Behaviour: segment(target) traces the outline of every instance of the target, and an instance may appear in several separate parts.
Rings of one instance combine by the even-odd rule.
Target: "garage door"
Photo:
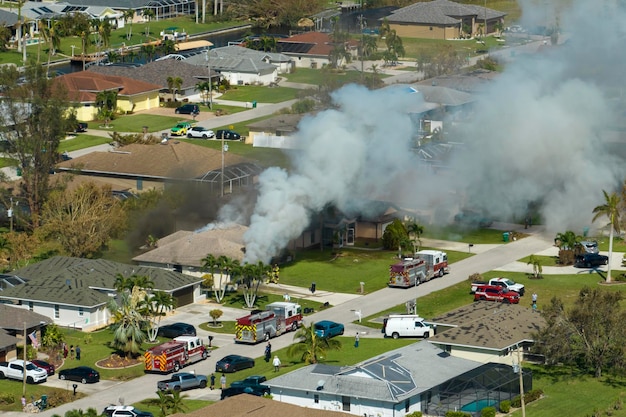
[[[185,306],[194,302],[193,295],[193,285],[180,290],[173,292],[173,296],[176,301],[177,307]]]

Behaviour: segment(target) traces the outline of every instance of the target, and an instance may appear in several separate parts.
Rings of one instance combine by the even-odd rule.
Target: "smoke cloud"
[[[403,207],[429,209],[449,220],[461,206],[485,210],[497,219],[507,221],[525,214],[530,203],[539,203],[540,213],[548,231],[581,230],[591,225],[592,208],[603,203],[602,190],[615,191],[624,178],[623,160],[615,152],[622,138],[607,134],[616,123],[616,111],[624,70],[620,44],[626,39],[622,23],[626,15],[623,9],[580,1],[566,10],[539,12],[528,3],[527,25],[559,24],[562,44],[555,47],[546,46],[531,55],[517,54],[506,63],[506,69],[477,100],[471,120],[454,126],[458,136],[446,139],[465,144],[455,149],[445,171],[424,170],[411,148],[418,128],[409,113],[423,103],[420,94],[410,94],[405,86],[395,86],[373,91],[354,85],[346,86],[333,94],[335,108],[303,119],[299,127],[298,141],[302,147],[295,153],[292,172],[270,167],[259,176],[257,199],[246,235],[246,260],[267,262],[308,226],[313,215],[329,204],[353,213],[367,211],[367,201],[378,200],[394,201]],[[444,121],[444,130],[451,125]]]

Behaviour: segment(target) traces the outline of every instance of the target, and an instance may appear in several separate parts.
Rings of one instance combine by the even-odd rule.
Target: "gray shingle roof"
[[[283,54],[262,52],[249,49],[238,46],[228,46],[209,50],[209,57],[211,68],[216,71],[228,71],[246,73],[254,73],[267,74],[273,72],[277,67],[269,62],[287,62],[291,59]],[[185,62],[206,68],[208,64],[204,54],[196,54],[186,58]]]
[[[474,102],[476,99],[470,94],[449,88],[445,87],[420,84],[414,84],[412,85],[423,97],[425,102],[448,106],[458,106]]]
[[[250,130],[262,130],[272,132],[295,132],[301,119],[305,116],[301,114],[284,114],[267,119],[255,122],[247,125]]]
[[[429,322],[442,324],[454,327],[439,333],[429,339],[431,343],[446,345],[477,347],[482,349],[499,350],[504,350],[521,342],[533,340],[533,334],[537,333],[546,324],[542,316],[528,307],[517,305],[510,305],[484,301],[472,303],[434,318]]]
[[[0,10],[0,25],[10,27],[16,24],[18,20],[18,17],[15,13],[4,10]]]
[[[38,313],[33,312],[27,309],[15,307],[5,304],[0,304],[0,329],[17,331],[18,332],[22,332],[25,324],[28,329],[41,325],[42,322],[48,323],[52,323],[52,320],[48,317]]]
[[[332,367],[325,365],[311,365],[272,379],[266,383],[275,393],[279,388],[306,391],[315,391],[320,381],[324,381],[323,391],[331,394],[364,398],[387,402],[396,403],[437,386],[461,374],[481,366],[481,363],[451,356],[427,342],[418,342],[405,347],[387,352],[352,367]],[[400,377],[405,381],[398,381]]]
[[[147,276],[154,284],[155,290],[170,292],[193,285],[201,281],[198,278],[167,270],[125,264],[99,259],[94,260],[56,256],[18,270],[13,274],[29,279],[27,283],[0,292],[0,299],[17,300],[35,300],[55,303],[61,305],[68,305],[90,307],[106,304],[109,298],[106,292],[98,290],[114,291],[114,281],[119,273],[128,278],[130,275]]]
[[[0,331],[0,349],[3,349],[15,346],[17,343],[17,338],[8,334],[4,331]]]
[[[461,22],[461,18],[475,16],[480,20],[484,20],[485,12],[488,20],[503,17],[507,14],[501,12],[479,6],[461,4],[448,0],[435,0],[430,2],[419,2],[393,11],[391,15],[387,16],[387,21],[395,23],[411,23],[441,25],[455,25]]]

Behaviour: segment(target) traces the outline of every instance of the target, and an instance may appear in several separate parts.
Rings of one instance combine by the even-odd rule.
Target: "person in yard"
[[[281,365],[281,362],[278,356],[276,355],[273,360],[274,371],[277,372],[278,372]]]
[[[265,349],[265,361],[269,363],[271,356],[272,351],[271,350],[271,344],[268,340],[268,342]]]
[[[536,306],[537,300],[538,297],[536,293],[533,293],[531,297],[533,307],[534,306]]]
[[[356,332],[354,346],[356,348],[360,347],[359,346],[359,341],[360,337],[358,332]]]
[[[213,390],[215,385],[215,381],[216,377],[214,373],[213,372],[210,376],[210,389]]]
[[[226,378],[225,374],[221,374],[223,375],[220,378],[221,388],[222,390],[226,389]]]
[[[81,348],[77,345],[75,349],[76,357],[77,360],[80,360],[81,358]]]

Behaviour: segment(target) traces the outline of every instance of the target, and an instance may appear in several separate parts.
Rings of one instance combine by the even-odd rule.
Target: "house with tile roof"
[[[398,417],[419,411],[427,415],[443,415],[450,410],[478,412],[484,407],[508,400],[519,394],[519,375],[514,372],[513,366],[496,363],[482,363],[453,356],[425,340],[374,357],[353,366],[340,367],[321,364],[309,365],[269,380],[265,384],[269,386],[274,400],[313,409],[341,411],[360,416]],[[532,388],[532,374],[524,369],[523,378],[525,391]]]
[[[274,417],[278,415],[285,415],[303,417],[348,417],[348,413],[312,408],[304,408],[271,399],[248,394],[243,394],[230,397],[197,410],[185,413],[173,414],[172,417],[202,417],[209,416],[232,417]]]
[[[88,331],[100,328],[109,324],[111,316],[106,307],[107,302],[117,294],[114,285],[118,274],[127,277],[134,275],[148,277],[154,284],[154,290],[163,291],[173,296],[178,307],[192,303],[201,298],[200,287],[201,279],[173,271],[120,263],[101,259],[90,259],[56,256],[17,270],[14,274],[24,279],[25,283],[0,291],[0,304],[6,304],[35,313],[60,326],[77,328]]]
[[[330,54],[335,46],[329,33],[310,31],[284,38],[278,39],[276,46],[278,51],[292,59],[295,67],[304,68],[321,68],[330,64]],[[355,41],[349,41],[343,46],[356,58],[357,44]],[[339,59],[338,66],[341,67],[347,63],[345,57]]]
[[[534,343],[534,336],[546,323],[544,318],[530,307],[519,304],[505,304],[486,301],[480,301],[461,307],[429,320],[431,324],[436,326],[436,335],[428,341],[454,356],[484,363],[511,363],[511,354],[519,349],[524,350]]]
[[[0,361],[5,361],[17,359],[16,348],[18,344],[22,345],[26,335],[33,335],[36,341],[41,342],[41,330],[48,324],[52,323],[51,319],[45,316],[29,310],[6,304],[0,303]],[[26,337],[27,344],[33,344],[33,339]]]
[[[117,92],[117,108],[124,112],[132,112],[151,109],[159,107],[159,93],[162,87],[158,84],[141,81],[121,76],[107,75],[89,71],[83,71],[62,75],[53,79],[55,83],[62,86],[67,92],[69,100],[77,104],[77,119],[81,121],[90,121],[96,119],[99,108],[95,105],[98,92],[111,91]]]
[[[300,120],[305,116],[302,114],[282,114],[280,115],[248,124],[249,133],[246,139],[246,144],[251,144],[255,147],[265,147],[285,149],[292,149],[296,147],[295,136]]]
[[[253,186],[254,178],[260,173],[261,168],[248,159],[229,152],[223,154],[224,168],[222,176],[222,151],[176,140],[169,140],[158,144],[133,144],[112,149],[107,152],[94,152],[57,164],[55,171],[72,173],[84,177],[106,178],[115,188],[136,192],[152,189],[161,189],[167,185],[183,182],[196,184],[202,190],[208,192],[221,192],[223,180],[225,194],[231,194],[235,189]]]
[[[395,30],[398,36],[402,38],[449,39],[459,39],[465,36],[473,36],[481,35],[486,21],[486,36],[497,32],[497,26],[504,24],[505,13],[477,5],[457,3],[449,0],[434,0],[427,2],[420,2],[395,10],[388,16],[384,18],[388,21],[391,30]]]

